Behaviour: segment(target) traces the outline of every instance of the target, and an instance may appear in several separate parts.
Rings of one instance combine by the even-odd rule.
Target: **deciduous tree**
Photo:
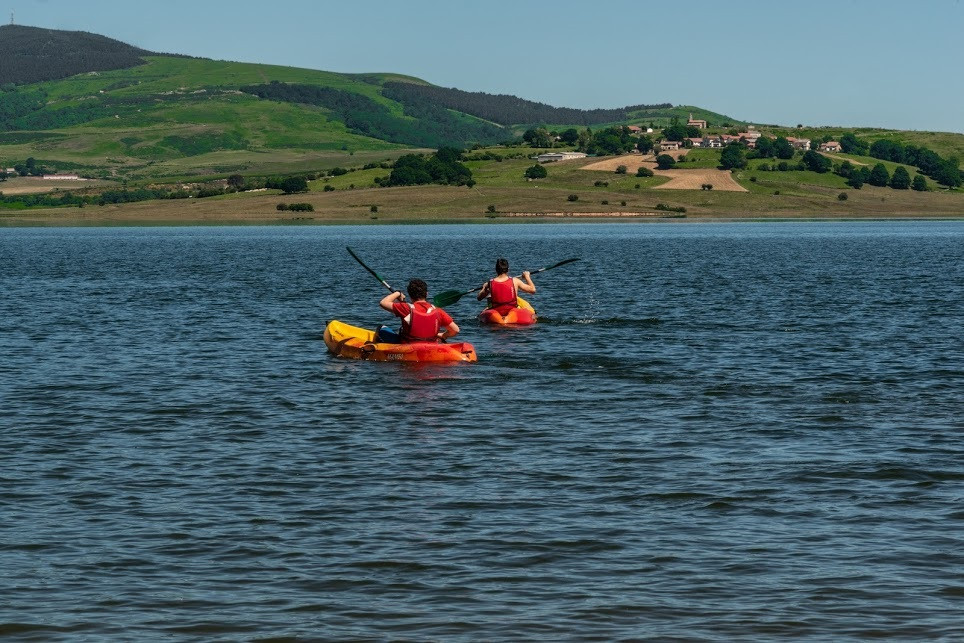
[[[867,182],[875,186],[882,187],[888,184],[890,177],[886,168],[883,164],[879,163],[873,167]]]
[[[904,190],[909,188],[911,184],[911,179],[908,172],[904,166],[898,166],[891,177],[889,184],[891,188]]]
[[[735,143],[726,146],[721,152],[721,167],[724,169],[736,169],[745,168],[747,164],[745,149],[742,144]]]
[[[663,170],[672,168],[676,162],[670,155],[666,154],[661,154],[656,157],[656,161],[658,168]]]
[[[538,179],[547,177],[548,173],[546,169],[542,164],[536,164],[526,169],[525,173],[525,177],[531,179]]]

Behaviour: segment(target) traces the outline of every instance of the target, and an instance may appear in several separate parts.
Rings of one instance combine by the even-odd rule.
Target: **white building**
[[[575,159],[584,158],[588,155],[584,153],[567,151],[568,152],[558,152],[541,154],[536,157],[539,163],[543,163],[568,160]]]

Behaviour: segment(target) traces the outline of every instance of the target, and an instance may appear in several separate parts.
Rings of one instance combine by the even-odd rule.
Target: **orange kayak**
[[[479,315],[479,319],[481,323],[501,325],[531,325],[535,323],[537,319],[536,312],[530,304],[521,297],[517,297],[518,306],[507,311],[504,315],[492,308],[488,308],[482,311]]]
[[[328,349],[333,355],[346,358],[376,361],[435,362],[476,362],[477,358],[474,346],[465,342],[452,343],[418,342],[397,344],[391,343],[376,342],[374,331],[352,326],[333,319],[327,326],[324,333],[324,340]]]

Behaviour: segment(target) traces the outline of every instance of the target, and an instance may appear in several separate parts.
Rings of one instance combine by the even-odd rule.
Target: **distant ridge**
[[[153,53],[104,36],[78,31],[66,31],[16,25],[2,25],[0,29],[0,84],[12,83],[25,84],[60,79],[83,73],[129,68],[145,63],[141,57]]]
[[[627,106],[622,108],[586,110],[551,106],[546,104],[527,100],[512,95],[492,94],[481,92],[469,92],[453,88],[447,88],[419,83],[394,81],[384,83],[383,96],[408,104],[426,102],[450,109],[457,110],[505,126],[546,123],[590,126],[612,123],[629,119],[632,112],[657,109],[668,109],[673,106],[669,103]]]

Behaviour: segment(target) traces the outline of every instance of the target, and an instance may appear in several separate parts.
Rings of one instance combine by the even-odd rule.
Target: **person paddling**
[[[489,297],[489,307],[497,310],[500,314],[504,315],[518,306],[517,295],[519,290],[531,294],[536,293],[536,287],[533,282],[529,271],[524,271],[521,278],[508,276],[509,264],[505,258],[498,258],[495,264],[496,277],[483,285],[477,297],[480,301],[485,298]]]
[[[382,325],[376,333],[378,341],[393,343],[432,342],[443,341],[458,334],[460,330],[458,326],[446,312],[427,301],[428,286],[422,279],[412,279],[406,288],[412,303],[405,302],[403,294],[398,291],[392,292],[380,301],[381,308],[392,313],[401,319],[401,327],[398,335]]]

